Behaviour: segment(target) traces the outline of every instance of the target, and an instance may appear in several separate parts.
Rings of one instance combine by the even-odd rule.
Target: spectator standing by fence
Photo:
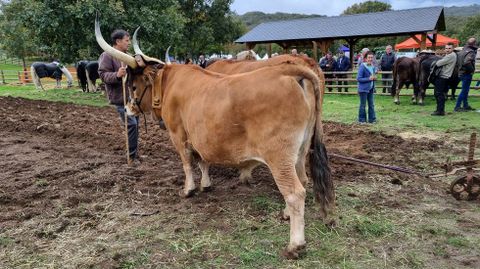
[[[361,63],[359,67],[357,75],[358,87],[358,92],[360,99],[360,104],[358,118],[359,123],[366,123],[367,121],[370,123],[376,123],[376,117],[374,105],[374,93],[376,77],[377,69],[373,64],[374,54],[370,51],[365,54],[365,62]],[[367,118],[366,106],[368,102],[368,116]]]
[[[332,72],[337,70],[337,63],[333,57],[332,52],[328,51],[326,55],[320,62],[320,68],[325,72]],[[328,85],[332,85],[332,82],[333,74],[324,74],[326,80],[327,79],[330,81],[326,81],[327,86]],[[332,90],[331,86],[330,88],[329,86],[328,91],[331,92]]]
[[[345,72],[350,70],[351,65],[350,62],[349,58],[345,56],[345,54],[343,50],[339,50],[339,55],[337,59],[337,71]],[[338,86],[342,86],[343,85],[347,86],[349,82],[345,80],[344,81],[340,80],[338,82]],[[347,78],[347,74],[336,74],[337,78],[341,79],[345,79]],[[344,87],[346,88],[343,88],[345,92],[348,92],[348,87]],[[342,87],[338,87],[338,92],[342,91]]]
[[[461,92],[458,97],[454,110],[455,112],[465,111],[476,110],[468,104],[468,96],[473,75],[475,71],[475,62],[477,50],[477,44],[476,39],[472,37],[467,42],[467,43],[463,49],[458,55],[460,62],[457,64],[459,77],[462,82],[462,88]],[[463,108],[461,107],[463,103]]]
[[[367,53],[370,51],[368,48],[363,48],[360,53],[360,56],[357,63],[357,67],[359,68],[362,63],[363,63]],[[373,66],[378,67],[378,65],[376,61],[375,56],[374,57],[372,63]]]
[[[391,72],[393,69],[393,65],[396,59],[395,55],[392,51],[392,47],[391,45],[387,45],[385,51],[380,60],[380,65],[379,67],[380,71]],[[391,92],[392,78],[392,73],[388,74],[382,73],[382,75],[383,93],[389,92],[390,93]]]
[[[442,67],[439,76],[435,78],[434,83],[435,88],[434,93],[436,99],[437,105],[436,110],[430,115],[435,116],[445,116],[445,104],[446,94],[448,90],[448,84],[449,80],[453,74],[457,59],[456,53],[453,53],[453,44],[449,42],[445,47],[446,56],[436,62],[436,67]]]

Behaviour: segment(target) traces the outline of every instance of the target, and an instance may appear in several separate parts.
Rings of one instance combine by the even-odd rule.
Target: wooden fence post
[[[0,73],[2,84],[6,84],[5,79],[5,78],[3,70],[0,70]]]

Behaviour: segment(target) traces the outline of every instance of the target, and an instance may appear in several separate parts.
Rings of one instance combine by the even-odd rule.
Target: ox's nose
[[[132,103],[128,103],[125,107],[125,110],[128,116],[135,116],[139,113],[136,113],[136,109],[134,109],[134,105]]]

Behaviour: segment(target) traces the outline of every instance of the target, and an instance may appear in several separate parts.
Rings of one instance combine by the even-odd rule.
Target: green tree
[[[96,42],[94,34],[94,21],[96,13],[99,12],[102,31],[107,42],[111,32],[115,29],[121,28],[131,33],[140,25],[139,41],[143,52],[153,57],[162,58],[166,49],[170,45],[174,47],[177,53],[185,55],[195,55],[200,52],[217,51],[221,49],[240,35],[244,29],[242,24],[230,11],[231,0],[164,0],[160,1],[150,0],[141,1],[131,0],[111,0],[107,1],[85,0],[80,1],[76,0],[3,0],[0,12],[2,24],[3,47],[13,56],[24,57],[33,50],[45,60],[57,59],[66,63],[72,63],[82,59],[97,59],[102,51]]]
[[[342,15],[346,15],[357,14],[365,13],[378,12],[391,10],[391,6],[390,4],[378,1],[366,1],[366,2],[355,4],[349,7],[345,10],[343,11]]]
[[[5,2],[1,1],[0,28],[0,41],[1,39],[0,47],[11,57],[17,57],[21,59],[23,64],[24,69],[26,69],[26,65],[25,58],[34,54],[35,54],[36,48],[34,41],[32,27],[26,24],[25,20],[32,12],[27,8],[31,6],[31,1],[25,0],[20,1],[15,1],[9,4]]]
[[[460,35],[459,36],[461,44],[464,44],[467,40],[468,38],[472,37],[476,37],[477,41],[478,40],[480,39],[480,15],[476,15],[468,18],[464,26],[461,31]]]
[[[235,39],[239,37],[246,29],[241,22],[234,15],[230,10],[230,6],[233,0],[179,0],[182,12],[187,19],[183,34],[183,46],[175,50],[180,54],[188,56],[195,56],[201,53],[215,52],[224,48]]]

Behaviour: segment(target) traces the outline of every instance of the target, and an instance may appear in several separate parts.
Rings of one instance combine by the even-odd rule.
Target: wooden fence
[[[326,93],[330,87],[334,93],[342,89],[348,88],[352,94],[356,94],[357,84],[356,77],[357,71],[347,71],[345,72],[324,72],[325,75],[333,75],[333,78],[326,78]],[[33,85],[29,68],[27,71],[4,70],[0,70],[0,84],[30,85]],[[381,78],[376,81],[375,89],[391,88],[390,87],[393,79],[383,79]],[[69,67],[68,69],[72,75],[74,83],[78,81],[75,68]],[[477,87],[477,83],[480,79],[476,79],[472,79],[471,89],[478,90],[480,89],[480,85]],[[42,78],[42,84],[55,84],[55,80],[50,78]],[[480,73],[480,66],[477,66],[475,73]],[[379,72],[379,74],[392,74],[392,72]],[[433,89],[433,85],[429,85],[429,89]],[[387,86],[382,85],[384,82],[388,83]],[[64,75],[62,81],[66,81],[65,77]],[[381,94],[381,89],[376,92]],[[462,88],[460,83],[458,89]],[[347,85],[343,84],[347,81]],[[457,90],[458,94],[461,91]]]
[[[333,72],[324,72],[325,76],[326,76],[325,81],[326,83],[325,88],[326,88],[325,92],[337,93],[346,89],[349,89],[349,92],[344,94],[357,94],[356,90],[358,86],[356,78],[357,72],[355,71],[337,71]],[[376,80],[375,87],[377,90],[377,94],[381,94],[383,88],[390,89],[393,82],[393,78],[380,78]],[[480,88],[480,83],[477,87],[477,83],[479,83],[480,79],[473,78],[470,89],[479,90]],[[380,71],[379,74],[385,74],[392,75],[392,71]],[[461,89],[461,82],[457,89],[457,94],[459,94]],[[475,73],[480,73],[480,68],[477,66]],[[433,89],[434,86],[431,83],[427,89]],[[410,86],[410,90],[414,87]],[[386,85],[383,84],[386,83]]]

